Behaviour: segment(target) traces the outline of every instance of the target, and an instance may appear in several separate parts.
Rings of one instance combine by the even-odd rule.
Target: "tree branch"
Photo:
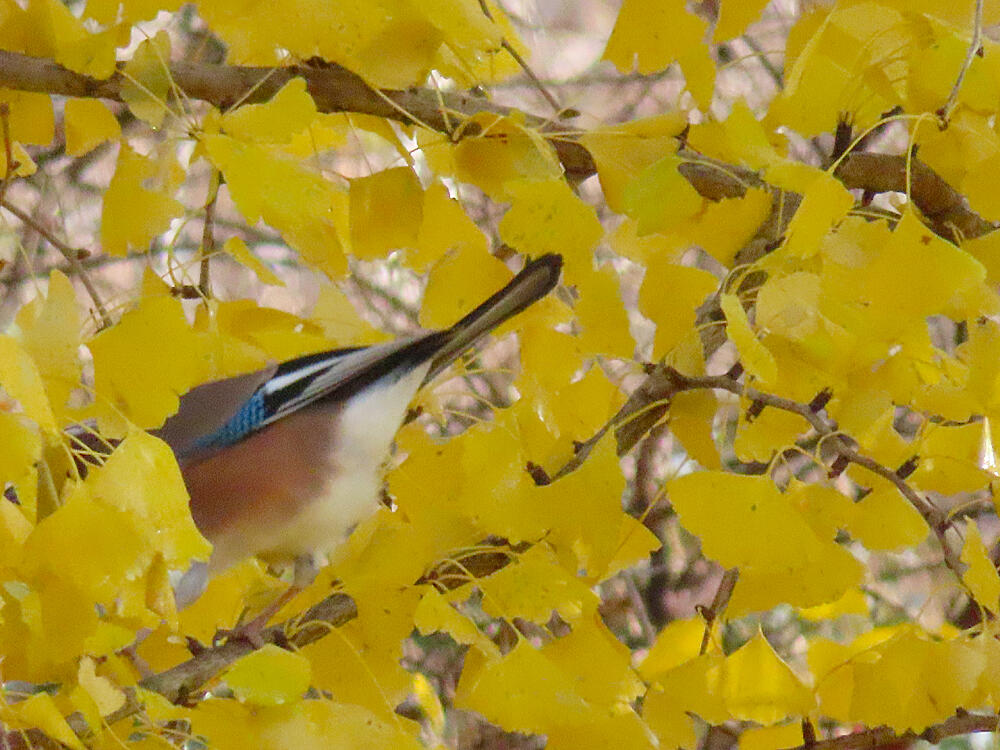
[[[461,92],[440,92],[422,89],[378,90],[369,86],[360,76],[334,63],[307,63],[277,67],[230,66],[178,60],[170,65],[171,81],[187,98],[205,101],[223,110],[236,105],[269,101],[291,78],[302,77],[320,112],[358,112],[412,124],[421,124],[448,135],[460,128],[464,119],[485,111],[506,117],[515,111],[510,108],[498,106],[481,97]],[[0,50],[0,87],[85,98],[102,98],[121,102],[125,79],[119,71],[104,81],[67,70],[51,60]],[[961,195],[930,168],[914,159],[911,197],[939,235],[953,240],[982,236],[998,227],[975,214]],[[843,160],[835,175],[848,187],[874,192],[906,192],[906,160],[903,156],[869,153],[852,153]],[[701,195],[714,200],[744,195],[747,185],[767,186],[752,170],[732,165],[714,168],[710,159],[701,164],[687,165],[681,170]],[[552,120],[527,114],[525,123],[546,135],[571,181],[578,182],[597,173],[593,157],[574,137],[556,132]]]

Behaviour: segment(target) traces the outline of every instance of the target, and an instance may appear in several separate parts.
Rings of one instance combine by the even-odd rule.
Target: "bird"
[[[316,558],[335,552],[354,528],[378,509],[382,498],[382,474],[394,439],[417,392],[489,332],[547,295],[559,281],[563,257],[549,253],[528,262],[510,282],[448,329],[424,332],[379,345],[331,350],[309,354],[247,374],[199,385],[180,397],[179,409],[152,433],[167,443],[175,454],[190,500],[190,509],[197,528],[214,546],[206,569],[209,578],[254,555],[272,565],[296,564],[296,580],[300,579],[299,566],[315,575]]]

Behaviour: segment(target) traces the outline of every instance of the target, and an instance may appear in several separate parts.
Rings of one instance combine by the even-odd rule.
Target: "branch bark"
[[[379,90],[368,85],[360,76],[336,64],[307,62],[281,67],[228,66],[178,60],[169,67],[174,86],[188,98],[202,100],[224,110],[239,104],[268,102],[291,78],[303,77],[319,111],[368,114],[410,124],[419,124],[451,135],[472,115],[485,111],[503,116],[512,114],[514,110],[491,103],[485,98],[462,92],[439,92],[425,89]],[[119,71],[102,81],[66,69],[51,60],[0,50],[0,87],[83,98],[101,98],[121,102],[124,78]],[[925,164],[912,159],[911,197],[937,234],[952,240],[977,237],[998,228],[973,212],[962,195]],[[903,156],[872,153],[849,153],[835,173],[847,187],[873,192],[906,192],[906,160]],[[701,195],[714,200],[744,195],[746,184],[765,185],[755,172],[732,164],[718,170],[709,163],[685,165],[684,174]],[[577,183],[597,173],[596,163],[587,149],[574,137],[565,134],[563,124],[529,114],[524,122],[544,133],[560,159],[568,179]]]

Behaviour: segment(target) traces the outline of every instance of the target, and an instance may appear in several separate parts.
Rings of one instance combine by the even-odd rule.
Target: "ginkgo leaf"
[[[591,273],[577,275],[576,285],[581,297],[575,307],[578,321],[582,330],[579,336],[580,347],[585,351],[631,359],[635,348],[635,342],[630,333],[628,318],[622,300],[618,275],[613,268],[606,266]]]
[[[240,212],[252,223],[262,219],[280,231],[286,240],[305,260],[335,279],[343,274],[347,266],[342,243],[349,240],[347,233],[348,202],[347,195],[303,165],[261,145],[244,143],[225,135],[205,136],[203,143],[212,162],[225,176],[227,186]]]
[[[166,31],[160,30],[154,37],[143,39],[123,69],[122,99],[133,113],[154,128],[160,127],[169,110],[167,99],[171,84],[169,65],[171,57],[170,38]]]
[[[480,300],[488,298],[491,293],[509,280],[510,273],[503,262],[488,253],[482,253],[478,250],[468,250],[450,253],[433,266],[428,279],[420,314],[421,324],[431,328],[442,328],[452,325],[475,306]]]
[[[694,328],[698,308],[709,294],[717,289],[718,283],[712,274],[706,271],[676,264],[663,259],[653,258],[648,265],[639,297],[639,308],[657,327],[654,348],[654,359],[670,351]]]
[[[205,337],[192,330],[188,324],[180,301],[169,297],[145,298],[137,308],[125,314],[117,325],[101,332],[87,344],[94,358],[95,386],[99,399],[106,399],[106,406],[121,411],[140,427],[157,427],[179,407],[178,394],[185,392],[209,376],[204,361],[208,346]]]
[[[422,221],[423,193],[420,183],[413,171],[407,167],[398,167],[353,180],[350,187],[350,219],[352,251],[362,259],[384,258],[391,250],[415,246]],[[387,214],[391,215],[392,221],[387,221]]]
[[[120,125],[114,115],[102,101],[94,99],[85,99],[71,98],[66,101],[64,112],[66,145],[66,152],[76,157],[87,153],[106,141],[117,139],[121,133]]]
[[[603,236],[603,229],[593,209],[582,201],[563,180],[524,180],[507,182],[504,187],[512,206],[498,224],[501,240],[519,251],[533,256],[549,253],[562,253],[571,262],[589,259],[589,254]]]
[[[242,238],[236,237],[231,237],[224,243],[223,250],[240,263],[250,269],[262,283],[280,286],[284,286],[284,282],[258,258],[251,252]]]
[[[751,2],[743,2],[743,0],[723,0],[719,7],[719,16],[712,37],[712,43],[718,43],[742,35],[750,24],[758,18],[767,4],[767,0],[755,0]]]
[[[601,59],[611,60],[621,72],[630,72],[636,67],[641,74],[654,73],[667,67],[673,62],[701,46],[705,35],[706,23],[687,10],[685,3],[680,0],[671,0],[664,2],[657,0],[626,0],[621,8],[616,22]]]
[[[416,247],[407,253],[407,261],[419,272],[430,264],[445,258],[448,253],[454,252],[465,257],[483,257],[489,250],[487,238],[463,209],[460,203],[449,196],[448,190],[442,183],[434,183],[424,192],[422,218],[417,237]]]
[[[39,728],[49,737],[75,750],[86,750],[86,746],[73,731],[52,697],[49,693],[43,691],[35,693],[23,701],[12,706],[8,704],[3,711],[5,723],[9,722],[14,724],[16,728]]]
[[[876,550],[893,550],[918,544],[927,536],[929,530],[926,522],[917,510],[902,496],[897,488],[885,485],[876,489],[858,503],[853,517],[850,521],[849,532],[869,548]]]
[[[222,115],[220,124],[223,131],[231,136],[247,141],[266,143],[286,143],[296,134],[307,128],[317,115],[315,103],[306,90],[305,79],[296,77],[292,79],[269,100],[262,104],[245,105]]]
[[[1000,576],[982,540],[977,523],[974,519],[968,519],[965,529],[966,536],[961,555],[961,561],[969,566],[963,576],[963,581],[972,593],[977,603],[995,613],[1000,607]]]
[[[47,145],[53,141],[55,130],[55,118],[51,97],[46,94],[0,88],[0,102],[6,103],[9,113],[7,117],[10,140],[26,144]]]
[[[757,338],[750,324],[745,311],[738,297],[732,294],[721,294],[720,299],[720,306],[726,317],[728,335],[735,345],[740,354],[742,364],[749,373],[765,384],[774,382],[777,377],[777,367],[773,355]]]
[[[70,394],[79,386],[81,371],[78,350],[80,343],[80,315],[74,290],[69,278],[55,270],[50,277],[48,293],[45,297],[39,297],[22,307],[15,319],[18,337],[24,348],[32,357],[44,382],[50,403],[58,416],[64,414]]]
[[[434,589],[427,588],[415,613],[414,624],[423,635],[439,631],[447,633],[459,643],[474,646],[489,657],[499,658],[500,653],[496,645],[476,627],[475,623],[452,607],[442,595]]]
[[[281,648],[273,644],[266,644],[238,660],[223,673],[223,678],[240,701],[261,706],[274,706],[293,702],[302,697],[310,682],[310,662],[304,657]]]
[[[159,160],[139,155],[126,144],[122,144],[114,176],[104,196],[101,224],[101,240],[104,251],[117,255],[126,255],[130,249],[145,250],[153,239],[167,230],[172,220],[183,213],[184,206],[172,196],[176,178],[170,158]]]
[[[813,708],[815,703],[812,693],[777,655],[760,630],[757,634],[727,658],[723,664],[721,692],[727,708],[733,717],[765,724],[773,724],[788,717],[806,716]]]
[[[668,155],[645,168],[626,185],[623,196],[623,206],[626,213],[637,222],[637,231],[640,236],[652,232],[667,232],[693,216],[702,208],[704,200],[677,168],[683,163],[680,157]]]

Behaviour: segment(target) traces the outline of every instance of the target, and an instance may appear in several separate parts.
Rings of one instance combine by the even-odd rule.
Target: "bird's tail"
[[[546,254],[530,262],[504,287],[464,317],[448,330],[448,340],[435,354],[425,382],[430,380],[446,368],[478,339],[528,307],[549,293],[559,280],[563,259],[559,254]]]

